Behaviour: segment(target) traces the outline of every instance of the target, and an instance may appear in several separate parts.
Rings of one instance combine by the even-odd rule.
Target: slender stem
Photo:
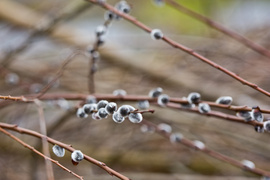
[[[240,162],[239,161],[227,156],[205,147],[201,149],[197,148],[195,144],[190,140],[186,138],[183,138],[180,140],[176,142],[179,143],[188,147],[192,149],[195,149],[204,153],[214,158],[219,160],[230,164],[236,167],[238,167],[245,170],[255,174],[263,176],[270,177],[270,172],[257,168],[248,168]],[[165,138],[169,140],[170,140],[170,135],[171,137],[172,133],[168,133],[163,131],[158,128],[158,126],[146,120],[143,120],[142,123],[143,123],[154,128],[156,132]]]
[[[246,121],[242,118],[235,116],[231,115],[216,111],[211,111],[207,113],[200,113],[198,109],[196,108],[185,108],[178,105],[180,104],[172,103],[168,103],[167,106],[168,108],[177,109],[183,111],[185,111],[199,114],[205,116],[217,117],[217,118],[225,120],[232,121],[237,123],[248,124],[254,126],[258,126],[263,127],[263,123],[256,121]]]
[[[51,138],[43,135],[35,131],[30,130],[23,128],[17,127],[17,125],[13,125],[5,123],[0,123],[0,127],[21,133],[22,134],[27,134],[34,137],[41,138],[39,139],[44,138],[50,143],[54,145],[55,144],[59,145],[60,147],[64,148],[69,151],[72,152],[75,150],[71,145],[68,145],[66,144]],[[85,154],[84,155],[84,159],[89,162],[96,165],[104,170],[109,174],[123,180],[130,180],[129,178],[112,169],[106,165],[106,164],[95,159]]]
[[[0,127],[0,131],[13,139],[25,147],[29,149],[35,153],[41,156],[46,160],[48,160],[52,162],[57,165],[64,170],[70,173],[79,179],[83,180],[83,177],[80,176],[75,173],[59,163],[58,161],[54,160],[38,151],[33,147],[23,141]]]
[[[179,3],[174,0],[165,0],[166,3],[172,7],[188,15],[205,24],[234,39],[239,42],[243,44],[247,47],[269,58],[270,58],[270,51],[260,45],[257,44],[243,36],[227,28],[216,22],[215,22],[209,18],[191,10],[183,6]]]
[[[270,92],[267,91],[261,88],[257,85],[246,80],[242,78],[233,72],[214,62],[191,49],[181,44],[176,42],[165,36],[161,39],[164,41],[174,48],[179,49],[191,55],[205,63],[226,74],[230,76],[244,85],[246,85],[267,96],[270,97]],[[110,5],[106,3],[100,3],[96,0],[86,0],[95,4],[99,5],[104,8],[109,10],[125,19],[143,30],[149,33],[151,33],[152,29],[151,29],[147,26],[139,21],[135,18],[127,14],[122,13],[118,11],[113,7]]]
[[[170,98],[170,103],[166,106],[169,108],[178,109],[184,111],[190,112],[197,113],[201,115],[211,116],[235,122],[252,125],[254,126],[258,126],[262,127],[263,123],[255,121],[252,121],[248,122],[241,118],[236,116],[231,115],[216,111],[212,111],[206,114],[202,114],[195,108],[189,109],[181,107],[180,104],[184,104],[188,103],[188,101],[184,99],[180,98]],[[148,96],[137,95],[115,96],[111,94],[92,94],[99,100],[100,100],[104,99],[112,101],[116,100],[121,101],[132,101],[147,100],[152,104],[158,105],[156,104],[157,100],[156,98],[152,98]],[[63,98],[67,100],[84,100],[86,99],[88,95],[86,94],[55,94],[51,93],[53,94],[46,94],[39,100],[51,100],[56,99]],[[226,105],[218,104],[214,102],[206,101],[202,101],[200,102],[206,103],[213,107],[216,107],[229,110],[238,112],[239,111],[251,111],[252,109],[251,107],[245,106],[238,106]],[[28,98],[28,99],[20,97],[4,96],[0,96],[0,99],[11,100],[17,101],[32,102],[32,100]],[[260,107],[260,112],[270,114],[270,110],[266,109],[261,109]],[[151,110],[146,110],[149,111]]]

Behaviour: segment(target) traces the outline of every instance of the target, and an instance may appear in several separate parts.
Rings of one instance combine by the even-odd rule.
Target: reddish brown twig
[[[23,96],[13,96],[7,95],[9,96],[4,96],[0,95],[0,99],[7,100],[17,101],[26,102],[34,102],[34,101],[32,98],[31,100],[26,98]]]
[[[22,134],[27,134],[41,139],[42,138],[48,139],[47,140],[48,142],[52,144],[56,144],[63,148],[64,148],[69,151],[72,152],[75,150],[71,145],[68,145],[66,144],[51,138],[43,135],[35,131],[30,130],[23,128],[17,127],[17,125],[13,125],[5,123],[0,123],[0,127],[4,128],[5,129],[10,129],[10,130],[18,132]],[[84,154],[84,159],[91,163],[96,165],[103,169],[104,170],[109,174],[123,180],[130,180],[129,178],[112,169],[106,165],[106,164],[95,159],[89,156]]]
[[[191,10],[183,6],[179,3],[173,0],[165,0],[166,3],[172,7],[190,16],[207,25],[232,38],[248,47],[261,54],[269,58],[270,58],[270,51],[263,47],[257,44],[243,36],[227,28],[216,22],[215,22],[209,18]]]
[[[247,168],[244,164],[239,161],[232,158],[224,155],[208,148],[207,147],[201,148],[196,147],[196,145],[190,140],[186,138],[181,138],[181,140],[176,141],[176,142],[184,145],[190,148],[195,149],[204,153],[214,158],[219,160],[230,164],[234,166],[258,175],[269,177],[270,177],[270,172],[257,168]],[[158,126],[146,120],[143,120],[142,123],[143,123],[154,128],[157,133],[169,140],[170,140],[170,136],[173,134],[164,131],[158,128]]]
[[[231,121],[239,123],[248,124],[254,126],[258,126],[263,127],[263,123],[256,121],[246,121],[242,118],[235,116],[231,115],[216,111],[211,111],[207,113],[200,113],[198,109],[196,108],[186,108],[182,107],[178,104],[174,103],[169,103],[168,102],[167,107],[180,110],[183,111],[191,112],[199,114],[204,116],[208,116],[217,117],[217,118]]]
[[[135,109],[136,110],[129,112],[132,113],[142,113],[140,114],[147,113],[153,113],[156,111],[152,109],[147,110],[143,110]]]
[[[262,127],[264,124],[256,121],[248,121],[248,122],[241,118],[236,116],[231,115],[216,111],[212,111],[206,114],[202,114],[195,108],[188,109],[180,106],[182,105],[179,104],[186,104],[189,102],[185,99],[179,98],[170,98],[170,102],[172,102],[167,105],[167,107],[177,109],[184,111],[196,113],[203,115],[211,116],[231,121],[245,124],[249,124],[254,126],[258,126]],[[157,100],[156,98],[152,98],[148,96],[134,95],[119,96],[115,96],[111,94],[95,94],[92,96],[94,96],[99,100],[105,99],[108,100],[113,101],[117,100],[124,101],[131,101],[148,100],[151,104],[155,104],[156,105]],[[56,94],[52,93],[50,94],[46,94],[39,100],[52,100],[56,99],[63,98],[67,100],[84,100],[86,99],[88,95],[86,94],[66,94],[64,93],[60,94]],[[243,106],[235,106],[218,104],[214,102],[206,101],[200,101],[208,104],[211,106],[234,111],[251,111],[252,109],[251,107]],[[6,99],[10,100],[23,101],[20,97],[4,96],[0,96],[0,99]],[[265,109],[261,109],[259,110],[263,113],[270,113],[270,110]],[[30,102],[32,101],[29,97],[29,99],[24,98],[26,102]]]
[[[161,39],[173,47],[181,50],[191,55],[205,63],[230,76],[244,85],[246,85],[269,97],[270,97],[270,92],[267,91],[261,88],[257,85],[246,80],[242,78],[233,72],[214,62],[191,49],[181,44],[176,42],[169,38],[165,36]],[[100,3],[96,0],[86,0],[88,1],[96,4],[106,9],[111,11],[116,14],[122,17],[138,27],[145,31],[149,33],[153,30],[147,26],[139,21],[133,17],[127,14],[122,13],[118,11],[113,7],[110,5],[106,3]]]
[[[70,173],[79,179],[83,180],[83,177],[80,176],[75,173],[59,163],[58,161],[54,160],[38,151],[33,147],[21,140],[15,136],[8,132],[2,128],[0,126],[0,131],[13,139],[25,147],[29,149],[37,154],[41,156],[46,160],[48,160],[52,162],[57,165],[64,170]]]

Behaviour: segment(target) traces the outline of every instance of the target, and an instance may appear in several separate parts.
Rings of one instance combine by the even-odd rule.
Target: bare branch
[[[50,160],[48,161],[52,162],[57,165],[64,170],[70,173],[79,179],[83,180],[83,177],[80,176],[75,173],[59,163],[58,161],[54,160],[38,151],[33,147],[21,140],[15,136],[8,132],[2,128],[0,126],[0,131],[13,139],[25,147],[29,149],[35,153],[41,156],[46,160]]]

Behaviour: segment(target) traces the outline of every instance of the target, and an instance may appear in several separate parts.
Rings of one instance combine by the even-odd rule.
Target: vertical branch
[[[43,152],[45,155],[46,156],[50,158],[49,147],[49,145],[47,139],[45,137],[47,136],[46,123],[45,121],[43,108],[40,101],[36,99],[35,100],[35,104],[36,104],[38,108],[39,117],[40,129],[42,135],[43,133],[42,142]],[[50,161],[47,159],[45,159],[46,168],[47,174],[47,179],[50,180],[54,180],[54,177],[52,165],[51,161]]]
[[[89,80],[88,85],[88,89],[90,94],[94,94],[95,92],[95,74],[97,70],[97,62],[99,59],[99,55],[98,50],[100,46],[104,43],[104,39],[103,41],[102,37],[106,32],[108,30],[106,30],[111,22],[111,19],[108,19],[104,22],[103,27],[104,25],[105,29],[100,29],[102,30],[97,29],[96,32],[96,40],[92,48],[92,49],[89,50],[91,55],[89,61],[89,68],[90,66],[88,77]]]

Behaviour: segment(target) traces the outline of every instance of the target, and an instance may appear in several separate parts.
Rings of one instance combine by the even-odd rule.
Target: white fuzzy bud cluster
[[[197,107],[195,106],[197,105],[194,105],[199,103],[201,99],[201,95],[199,93],[195,92],[191,92],[186,99],[186,97],[181,98],[184,100],[187,100],[187,103],[181,103],[181,107],[184,108],[188,109],[193,108]]]
[[[162,107],[166,107],[166,106],[169,102],[170,101],[170,97],[166,94],[162,94],[163,90],[161,87],[157,87],[159,88],[152,89],[149,93],[149,96],[152,98],[157,98],[157,103]]]
[[[141,113],[136,110],[133,106],[129,105],[122,105],[122,106],[118,108],[117,104],[114,102],[109,102],[106,100],[101,100],[94,104],[95,100],[92,96],[91,103],[84,104],[83,107],[77,109],[77,117],[82,118],[87,118],[90,114],[92,118],[92,119],[97,120],[106,119],[109,115],[113,115],[112,116],[113,121],[117,123],[121,123],[127,118],[133,123],[140,123],[143,119],[143,117]],[[88,101],[90,101],[89,98]]]
[[[243,118],[246,122],[250,121],[254,121],[263,122],[264,118],[264,117],[259,108],[259,107],[256,106],[252,108],[252,111],[239,111],[235,114],[239,117]],[[257,131],[256,129],[254,129],[258,132],[261,132],[260,128],[258,127]],[[265,127],[264,129],[266,130]]]
[[[71,155],[71,158],[72,162],[74,165],[78,165],[78,163],[84,159],[84,154],[79,150],[74,150]],[[54,154],[58,157],[64,157],[65,153],[65,149],[62,147],[58,145],[54,145],[52,148]]]
[[[129,14],[131,10],[131,8],[129,4],[124,0],[121,1],[117,3],[116,3],[114,7],[120,12],[125,14]],[[104,19],[107,21],[117,20],[121,20],[121,17],[118,15],[110,11],[106,11],[104,15]]]
[[[186,103],[181,103],[181,107],[184,108],[188,109],[193,108],[195,108],[197,104],[198,106],[198,110],[199,112],[204,114],[205,113],[209,113],[211,110],[210,106],[206,103],[201,103],[201,95],[199,93],[195,92],[191,92],[186,99],[186,97],[181,98],[183,99],[181,100],[185,100],[188,102]]]

